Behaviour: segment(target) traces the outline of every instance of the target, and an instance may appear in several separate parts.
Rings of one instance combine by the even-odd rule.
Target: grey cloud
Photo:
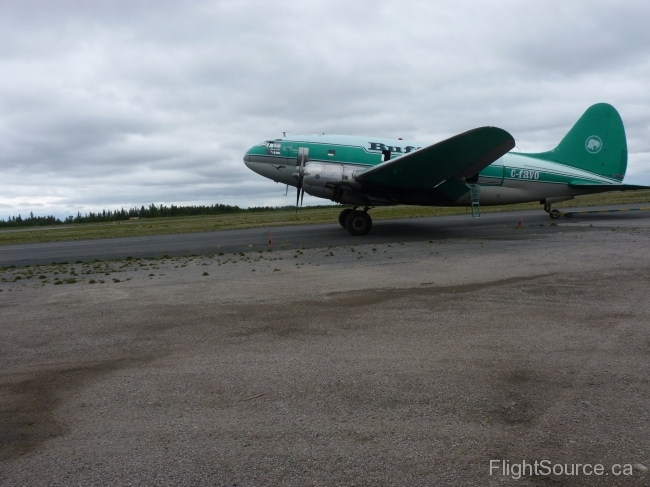
[[[284,132],[330,132],[400,137],[432,142],[479,125],[498,125],[514,133],[521,151],[551,149],[590,104],[606,100],[618,108],[626,124],[630,152],[629,181],[650,183],[650,123],[647,81],[650,77],[650,38],[644,22],[650,12],[644,2],[547,2],[534,4],[511,1],[481,2],[467,0],[444,5],[408,1],[354,2],[333,1],[297,2],[229,1],[201,2],[141,1],[92,2],[0,2],[0,24],[6,40],[0,48],[0,90],[0,205],[5,210],[43,206],[63,212],[155,203],[263,205],[293,201],[282,197],[283,188],[256,175],[243,166],[242,155],[251,145]]]
[[[650,44],[650,33],[645,25],[638,19],[647,19],[650,15],[650,5],[646,2],[631,1],[627,2],[562,2],[540,12],[533,8],[531,21],[522,23],[523,28],[517,30],[518,42],[512,44],[512,52],[525,68],[534,70],[546,77],[554,75],[569,76],[579,73],[603,72],[605,67],[614,76],[617,70],[641,62],[647,62],[650,58],[650,54],[647,49]]]

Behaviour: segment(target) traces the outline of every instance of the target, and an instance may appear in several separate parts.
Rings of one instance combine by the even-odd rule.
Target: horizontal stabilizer
[[[591,190],[603,192],[612,191],[644,190],[650,190],[650,186],[646,186],[625,184],[587,184],[579,182],[570,182],[569,185],[570,188],[579,189]]]

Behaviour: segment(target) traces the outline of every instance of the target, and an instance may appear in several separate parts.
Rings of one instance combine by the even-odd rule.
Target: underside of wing
[[[403,190],[425,190],[433,188],[450,178],[470,178],[515,147],[514,138],[505,130],[495,127],[481,127],[463,133],[443,141],[386,162],[355,175],[358,182],[379,188]]]

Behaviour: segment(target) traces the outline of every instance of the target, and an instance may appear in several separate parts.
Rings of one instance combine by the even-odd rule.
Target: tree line
[[[148,218],[226,214],[231,213],[253,213],[293,210],[295,206],[287,206],[269,207],[271,206],[242,208],[235,206],[219,204],[209,205],[178,206],[174,205],[166,206],[162,204],[158,206],[152,204],[147,207],[125,209],[105,210],[98,212],[90,212],[82,214],[78,211],[76,216],[71,215],[62,220],[54,216],[34,216],[32,211],[28,217],[16,216],[9,216],[7,220],[0,220],[0,227],[37,226],[83,223],[106,222],[128,220],[132,218]],[[305,208],[326,208],[332,205],[319,205]]]

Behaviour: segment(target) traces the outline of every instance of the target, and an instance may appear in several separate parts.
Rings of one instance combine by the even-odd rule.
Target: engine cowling
[[[331,163],[323,163],[311,162],[305,165],[303,183],[303,187],[306,193],[315,196],[332,200],[338,202],[342,202],[343,195],[346,195],[352,191],[359,189],[359,185],[354,178],[354,174],[359,171],[359,167],[341,164]],[[344,190],[338,185],[345,182]]]
[[[343,181],[344,166],[340,164],[334,164],[310,162],[306,164],[304,170],[303,187],[305,192],[313,196],[334,200],[334,191],[332,186]],[[326,187],[327,183],[332,183],[330,187]]]
[[[339,164],[317,163],[309,163],[305,165],[304,182],[305,185],[324,188],[329,183],[337,184],[343,181],[344,171],[343,165]]]

